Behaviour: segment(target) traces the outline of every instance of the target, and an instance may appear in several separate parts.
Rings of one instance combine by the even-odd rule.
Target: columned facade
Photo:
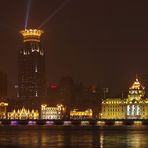
[[[103,99],[102,104],[102,111],[100,115],[101,118],[104,119],[148,119],[148,99],[146,98],[144,98],[145,93],[145,89],[140,83],[138,79],[136,79],[136,80],[129,89],[128,97],[123,99],[124,98],[113,98]]]

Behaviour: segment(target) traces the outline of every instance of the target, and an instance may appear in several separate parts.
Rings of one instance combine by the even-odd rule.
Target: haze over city
[[[79,147],[85,148],[90,147],[107,148],[105,147],[113,148],[117,147],[123,148],[127,147],[140,148],[146,148],[148,144],[147,136],[148,132],[148,69],[147,65],[148,61],[148,19],[147,3],[143,1],[121,1],[117,0],[113,1],[85,0],[6,0],[0,2],[0,104],[0,147],[32,147],[60,147],[64,148]]]
[[[72,77],[74,81],[79,82],[81,81],[85,84],[98,84],[101,88],[108,87],[112,95],[118,95],[121,91],[126,89],[132,83],[135,78],[135,75],[138,74],[141,81],[147,86],[148,70],[146,65],[147,61],[148,48],[147,39],[148,29],[147,10],[145,2],[133,1],[123,1],[125,2],[117,1],[99,1],[95,0],[91,2],[88,0],[84,0],[78,1],[70,0],[55,16],[42,27],[45,32],[42,38],[42,45],[46,51],[46,75],[47,79],[45,83],[58,82],[62,76],[68,76]],[[26,14],[27,1],[13,0],[15,1],[2,1],[0,7],[0,31],[1,35],[0,37],[1,43],[0,66],[0,70],[6,72],[8,76],[9,87],[8,96],[15,96],[16,92],[13,85],[17,85],[17,61],[18,51],[22,46],[22,38],[18,31],[24,29]],[[42,0],[31,1],[30,11],[28,19],[28,28],[35,28],[41,25],[64,1],[58,0],[51,1],[47,0],[41,1]]]

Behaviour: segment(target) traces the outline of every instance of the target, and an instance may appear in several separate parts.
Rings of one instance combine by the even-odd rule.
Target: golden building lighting
[[[35,110],[31,109],[33,110],[25,109],[24,107],[21,109],[15,110],[15,108],[12,112],[8,112],[8,119],[24,119],[22,120],[27,119],[39,119],[39,114],[38,110]]]
[[[58,103],[56,107],[50,107],[46,105],[48,104],[42,104],[41,107],[41,119],[61,119],[64,117],[66,110],[67,109],[63,106],[65,105],[59,104]]]
[[[93,113],[92,109],[88,109],[83,111],[77,110],[79,109],[75,109],[71,111],[70,112],[70,118],[73,119],[91,119],[93,114]]]
[[[122,99],[124,98],[108,98],[103,100],[102,103],[102,109],[101,118],[104,119],[148,119],[148,98],[144,98],[145,91],[145,87],[141,85],[141,84],[138,79],[137,77],[135,81],[129,89],[128,96],[129,97]]]
[[[0,102],[0,119],[6,119],[7,117],[7,111],[8,103],[2,102]]]
[[[34,97],[39,99],[40,98],[45,97],[45,55],[45,51],[42,47],[41,42],[41,35],[43,34],[43,30],[33,29],[26,29],[19,32],[22,34],[24,43],[22,44],[22,48],[19,49],[18,60],[18,88],[17,97],[22,98],[26,98],[26,99]]]
[[[22,30],[19,32],[23,35],[24,39],[24,42],[31,41],[40,42],[40,39],[41,35],[45,32],[43,30],[35,29],[24,29],[26,30]]]

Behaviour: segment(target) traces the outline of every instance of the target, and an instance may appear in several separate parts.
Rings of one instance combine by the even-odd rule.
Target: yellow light
[[[115,121],[115,125],[122,125],[123,123],[123,121]]]
[[[81,126],[84,126],[89,125],[89,121],[81,121]]]
[[[35,41],[40,42],[40,36],[45,32],[43,30],[33,29],[24,29],[26,30],[22,30],[19,32],[23,35],[24,39],[24,42],[31,41]]]
[[[142,125],[142,121],[134,121],[134,125]]]
[[[105,125],[105,121],[97,121],[97,124],[98,126]]]
[[[1,102],[0,105],[1,106],[8,106],[8,103]]]
[[[130,88],[131,89],[138,89],[142,88],[144,90],[145,89],[140,83],[138,79],[136,77],[136,80]]]
[[[19,110],[19,108],[16,112],[15,108],[12,112],[8,112],[8,119],[38,119],[39,118],[39,114],[38,110],[34,111],[35,110],[30,111],[28,108],[28,110],[23,107],[23,108]]]

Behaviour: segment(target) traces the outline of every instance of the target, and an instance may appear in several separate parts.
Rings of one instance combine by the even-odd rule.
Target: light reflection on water
[[[124,148],[128,147],[133,148],[147,148],[148,142],[147,138],[148,134],[148,127],[139,127],[129,126],[131,127],[125,126],[115,126],[93,127],[77,127],[53,126],[49,127],[41,126],[39,127],[35,126],[29,127],[31,126],[14,126],[0,126],[0,148],[11,147],[19,148],[28,147],[35,148],[33,147],[44,148],[49,147],[53,148],[62,147],[71,147],[94,148]]]

